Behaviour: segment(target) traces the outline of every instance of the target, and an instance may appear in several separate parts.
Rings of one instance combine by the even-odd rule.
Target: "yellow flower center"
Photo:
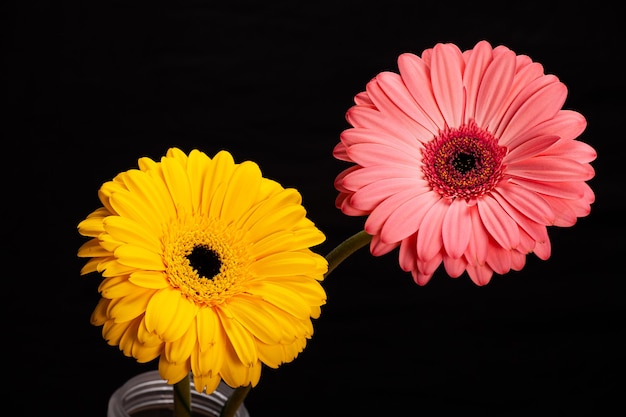
[[[221,303],[226,299],[243,291],[242,283],[248,275],[248,267],[251,261],[247,245],[236,230],[223,224],[219,219],[204,217],[189,217],[181,216],[169,228],[163,239],[164,247],[164,260],[166,267],[166,273],[171,286],[178,289],[197,304],[210,307]]]

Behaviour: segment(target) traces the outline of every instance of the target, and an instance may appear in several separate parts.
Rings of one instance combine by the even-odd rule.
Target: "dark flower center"
[[[464,198],[468,199],[478,197],[490,191],[502,177],[503,170],[502,161],[507,152],[506,148],[499,145],[497,139],[487,131],[478,127],[475,123],[472,122],[459,128],[447,129],[425,145],[423,152],[423,172],[431,187],[445,197],[452,198]]]
[[[475,168],[476,159],[473,154],[469,154],[460,152],[452,161],[452,166],[458,171],[463,174],[465,174],[471,170]]]
[[[198,275],[202,278],[211,279],[217,275],[220,271],[222,263],[218,254],[207,246],[195,246],[190,253],[186,256],[192,268],[197,271]]]

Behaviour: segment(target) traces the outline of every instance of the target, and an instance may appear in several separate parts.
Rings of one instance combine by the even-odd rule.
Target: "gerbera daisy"
[[[572,226],[578,218],[588,214],[595,197],[587,183],[595,174],[590,164],[596,157],[595,149],[575,139],[585,130],[587,120],[578,112],[562,109],[567,95],[566,86],[553,75],[546,75],[542,66],[524,55],[517,55],[505,46],[492,47],[487,41],[480,41],[473,49],[462,52],[456,45],[440,43],[424,51],[421,57],[407,52],[398,57],[399,73],[382,72],[368,83],[365,91],[355,95],[355,104],[345,115],[351,127],[343,131],[334,152],[335,158],[355,164],[338,174],[335,185],[339,193],[336,204],[346,215],[367,217],[364,230],[373,237],[369,248],[374,256],[379,256],[399,247],[399,263],[402,269],[411,272],[416,284],[425,285],[442,262],[450,277],[459,277],[465,270],[476,285],[488,284],[494,273],[502,274],[523,268],[528,252],[544,260],[550,256],[551,248],[546,226]]]
[[[79,234],[92,238],[78,250],[78,256],[90,258],[80,273],[99,272],[104,277],[98,289],[102,296],[92,315],[92,324],[101,326],[105,341],[142,363],[158,358],[160,375],[172,385],[192,373],[196,390],[212,392],[222,379],[232,387],[257,385],[263,364],[273,367],[295,359],[313,333],[312,318],[318,318],[327,296],[320,283],[327,270],[327,260],[309,249],[326,238],[307,217],[297,190],[282,187],[279,183],[263,177],[258,165],[250,160],[236,165],[230,153],[221,150],[213,159],[196,149],[187,154],[173,147],[158,163],[146,157],[138,160],[139,168],[123,172],[102,186],[98,193],[102,205],[78,225]]]

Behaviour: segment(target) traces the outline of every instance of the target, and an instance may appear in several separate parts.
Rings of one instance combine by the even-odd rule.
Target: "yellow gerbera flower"
[[[147,158],[138,159],[139,168],[120,173],[112,180],[103,184],[98,193],[102,205],[78,225],[79,234],[92,238],[78,250],[78,256],[89,258],[80,274],[99,272],[104,278],[98,289],[102,297],[92,315],[92,324],[102,326],[103,339],[137,361],[146,362],[159,358],[159,371],[162,378],[173,385],[192,372],[196,390],[213,392],[222,378],[231,387],[257,385],[263,364],[275,368],[294,359],[302,350],[313,333],[312,318],[318,318],[327,297],[321,283],[328,268],[327,260],[310,249],[324,241],[325,237],[306,216],[300,192],[263,177],[258,165],[250,160],[236,165],[230,153],[221,150],[213,159],[196,149],[187,154],[177,148],[171,148],[159,163]]]

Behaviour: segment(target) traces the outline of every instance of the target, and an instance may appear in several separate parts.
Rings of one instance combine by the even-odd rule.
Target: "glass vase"
[[[107,417],[173,417],[173,387],[161,378],[158,371],[148,371],[131,378],[113,393],[108,402]],[[192,417],[218,417],[226,401],[235,390],[221,381],[216,391],[209,394],[197,392],[194,387],[193,378],[191,378],[192,412]],[[235,417],[249,417],[249,414],[243,403],[236,412]]]

